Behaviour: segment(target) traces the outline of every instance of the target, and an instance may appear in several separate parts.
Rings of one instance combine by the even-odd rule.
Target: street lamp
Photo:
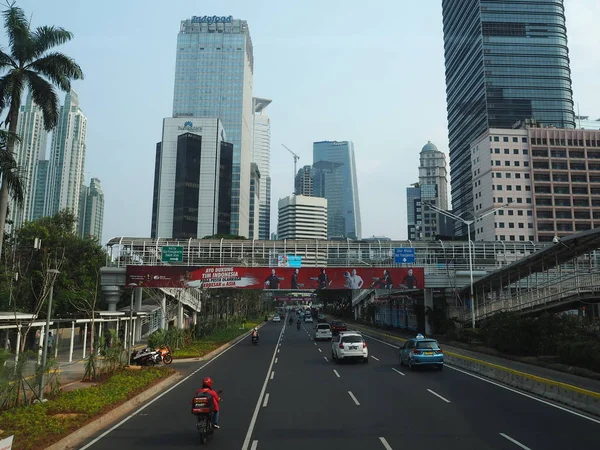
[[[50,286],[48,306],[47,313],[45,329],[45,335],[43,339],[44,346],[42,352],[42,374],[39,399],[42,400],[43,398],[43,392],[45,380],[45,370],[46,366],[48,349],[49,341],[49,330],[53,299],[53,292],[54,284],[56,277],[60,272],[56,269],[48,269],[47,272],[51,277],[51,282]]]
[[[472,314],[472,328],[475,329],[475,309],[473,287],[473,258],[471,246],[471,225],[480,220],[492,214],[509,206],[512,203],[506,203],[499,207],[479,216],[473,214],[474,220],[466,220],[458,215],[453,214],[427,202],[423,202],[424,205],[445,216],[462,222],[467,225],[468,233],[469,259],[470,285],[470,298]]]

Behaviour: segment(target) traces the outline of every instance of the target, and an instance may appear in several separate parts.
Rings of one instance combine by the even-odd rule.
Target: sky
[[[72,84],[80,99],[80,107],[88,119],[85,179],[100,178],[105,196],[103,243],[116,236],[150,237],[150,232],[155,146],[161,140],[162,120],[172,114],[176,40],[181,20],[196,15],[232,16],[248,21],[254,48],[254,96],[273,99],[266,111],[271,119],[272,232],[276,230],[277,200],[293,193],[293,157],[280,144],[285,144],[300,156],[298,167],[312,163],[312,142],[326,140],[352,140],[355,146],[363,237],[375,235],[406,239],[406,187],[418,180],[419,151],[430,139],[442,152],[448,153],[441,0],[402,1],[314,0],[291,1],[271,0],[170,0],[106,0],[99,2],[76,0],[17,0],[35,25],[56,25],[75,33],[73,40],[59,49],[74,58],[84,70],[85,79]],[[600,118],[600,55],[598,51],[600,6],[599,0],[565,0],[574,96],[582,115]],[[1,35],[0,46],[6,47],[6,36]]]

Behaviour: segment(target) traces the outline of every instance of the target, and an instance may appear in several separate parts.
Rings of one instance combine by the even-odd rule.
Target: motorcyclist
[[[297,329],[300,330],[301,325],[301,321],[302,320],[298,319],[297,324]]]
[[[252,338],[256,338],[257,342],[259,339],[259,334],[258,329],[259,328],[255,327],[254,328],[252,331]]]
[[[209,377],[204,377],[202,384],[202,388],[197,391],[195,395],[205,392],[209,393],[213,398],[214,409],[213,416],[213,425],[215,429],[219,429],[219,404],[220,398],[217,392],[212,389],[213,383],[212,379]]]
[[[293,318],[294,317],[290,316],[289,321],[289,325],[292,325],[293,323]]]

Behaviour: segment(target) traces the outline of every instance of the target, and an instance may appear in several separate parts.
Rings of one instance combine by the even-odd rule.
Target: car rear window
[[[328,329],[331,327],[327,324],[320,324],[316,326],[318,327],[316,328],[321,329]]]
[[[363,341],[362,337],[358,336],[345,336],[342,338],[342,342],[347,343],[359,343]]]
[[[341,327],[345,327],[346,325],[345,323],[341,322],[334,322],[332,323],[334,326]]]
[[[416,343],[416,348],[421,349],[438,349],[439,347],[437,341],[420,341]]]

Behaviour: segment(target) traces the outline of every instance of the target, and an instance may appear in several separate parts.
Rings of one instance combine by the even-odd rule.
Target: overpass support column
[[[184,317],[183,310],[183,305],[181,301],[179,299],[177,306],[177,328],[182,329],[183,327],[183,321]]]
[[[433,288],[424,288],[424,302],[425,312],[427,314],[428,308],[433,309]],[[432,335],[432,328],[430,324],[427,316],[425,316],[425,335]]]
[[[117,305],[121,298],[121,287],[114,285],[104,285],[100,287],[108,305],[108,312],[116,312]]]
[[[168,327],[166,327],[167,323],[167,308],[166,295],[163,293],[161,301],[161,313],[162,311],[161,318],[160,330],[164,330]]]
[[[135,311],[141,311],[142,305],[143,289],[140,287],[136,287],[134,294],[134,307]],[[135,337],[136,341],[140,341],[142,333],[142,317],[138,316],[136,319],[135,330]]]

